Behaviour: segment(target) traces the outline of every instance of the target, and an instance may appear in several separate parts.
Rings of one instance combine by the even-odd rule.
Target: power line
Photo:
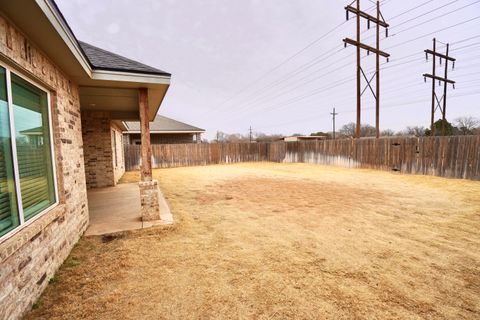
[[[461,22],[452,26],[449,26],[433,32],[434,33],[429,33],[419,37],[405,41],[399,44],[393,46],[389,48],[391,48],[400,46],[430,35],[437,32],[446,30],[478,19],[480,16],[479,17],[475,17],[469,20]],[[453,48],[452,51],[457,50],[462,50],[462,48],[467,48],[478,44],[480,43],[475,43],[477,44],[469,44],[465,46],[461,47]],[[455,42],[453,43],[458,43],[465,42],[471,40],[480,36],[476,36],[472,37]],[[411,62],[407,61],[407,62],[401,64],[397,64],[397,66],[400,65],[404,65]],[[479,2],[478,0],[477,2],[467,5],[469,6]],[[390,66],[386,68],[391,68],[396,66],[394,65]],[[433,1],[428,1],[424,4],[432,2]],[[414,54],[408,56],[413,56],[418,54],[414,53],[416,54]],[[398,59],[394,61],[398,61],[402,59],[403,58]],[[457,9],[455,10],[460,10],[461,8]],[[437,20],[440,17],[436,17]],[[403,57],[404,60],[407,57]],[[305,80],[305,77],[301,78]],[[315,79],[320,78],[319,76]],[[412,10],[408,10],[406,11],[410,11]],[[300,71],[298,74],[301,73]],[[462,7],[463,8],[467,6]],[[440,16],[441,17],[445,15]],[[255,98],[258,99],[258,97]],[[406,30],[401,30],[404,31]],[[326,61],[328,60],[323,60]],[[282,83],[285,81],[281,82]],[[308,81],[311,82],[313,81]],[[295,97],[298,98],[300,97]],[[304,99],[299,99],[302,100]]]
[[[476,16],[476,17],[470,19],[444,28],[431,32],[428,33],[398,44],[391,46],[386,49],[388,49],[397,48],[395,47],[401,46],[405,44],[410,43],[417,40],[430,36],[439,32],[454,28],[455,27],[466,24],[473,21],[480,19],[480,16]]]
[[[301,54],[329,35],[331,34],[347,23],[349,21],[344,21],[330,30],[301,49],[274,67],[270,69],[266,72],[238,91],[229,98],[225,100],[213,108],[212,110],[215,110],[229,102],[242,93],[266,77],[270,74],[282,67],[282,66]],[[386,0],[381,3],[381,5],[390,1],[391,0]],[[371,9],[375,7],[369,8]]]
[[[268,96],[268,90],[272,89],[280,84],[290,80],[289,76],[290,77],[296,76],[304,71],[309,69],[320,62],[326,61],[330,57],[337,54],[340,50],[333,52],[334,48],[326,53],[333,53],[326,57],[322,55],[318,56],[304,65],[302,65],[300,69],[289,73],[280,79],[273,82],[257,90],[253,93],[248,96],[247,101],[243,102],[242,105],[249,101],[256,101],[259,97],[255,95],[261,92],[261,96]],[[318,42],[321,38],[330,34],[334,30],[338,29],[339,25],[337,27],[328,32],[323,36],[318,39]],[[406,11],[409,12],[423,5],[420,5]],[[429,4],[432,1],[428,1],[423,4]],[[440,17],[436,17],[432,19],[437,19]],[[455,2],[459,0],[455,0]]]
[[[429,0],[406,11],[396,15],[396,16],[391,17],[390,20],[393,20],[397,18],[413,11],[428,4],[436,0]]]
[[[422,36],[416,38],[415,40],[425,37],[434,33],[438,32],[455,27],[463,24],[477,19],[480,18],[480,17],[476,17],[476,18],[471,19],[452,26],[447,27]],[[309,83],[324,77],[323,75],[320,76],[315,78],[308,81],[306,82]],[[337,70],[341,69],[350,65],[350,63],[346,63],[346,64],[338,68],[337,69]],[[342,60],[345,60],[342,58],[333,63],[334,64]],[[299,84],[294,88],[297,88],[303,84]],[[388,49],[399,46],[400,45],[398,45],[388,48]],[[287,93],[293,91],[293,89],[290,89]],[[408,41],[401,44],[407,43],[412,41]],[[283,91],[281,95],[282,95],[286,94]],[[253,100],[256,100],[260,97],[257,97]],[[413,55],[408,55],[410,56],[417,55],[415,54],[411,54]],[[305,79],[305,76],[304,78],[301,79]],[[265,95],[265,92],[264,94],[261,95]],[[476,1],[479,2],[480,2],[480,1]],[[267,96],[269,95],[268,93]]]
[[[327,89],[334,88],[341,84],[348,83],[349,80],[354,79],[351,77],[347,77],[336,82],[331,86],[326,86],[319,89],[317,89],[309,94],[294,98],[296,100],[289,100],[284,103],[286,104],[279,104],[282,106],[288,105],[294,102],[300,101],[311,96],[313,96],[323,92]],[[410,57],[421,54],[421,52],[418,52],[401,58],[398,60],[408,57]],[[269,108],[264,108],[261,110],[268,110],[277,109],[279,108],[271,107],[267,107]],[[392,68],[396,66],[395,65],[393,65],[388,67],[388,68]],[[347,66],[351,64],[350,63],[348,63],[343,66]],[[449,28],[451,27],[446,27]]]
[[[478,0],[474,2],[464,6],[438,16],[432,18],[417,24],[404,29],[399,31],[395,34],[391,35],[393,36],[397,35],[396,34],[404,32],[415,28],[435,20],[441,18],[459,11],[471,6],[480,2],[480,0]],[[459,1],[460,0],[456,0],[452,2],[451,3]]]
[[[237,96],[242,93],[246,90],[250,88],[264,78],[280,68],[284,65],[298,56],[310,48],[323,39],[327,36],[334,32],[348,22],[344,21],[333,28],[301,49],[278,64],[264,73],[260,76],[238,91],[233,95],[215,107],[217,108],[232,100]]]

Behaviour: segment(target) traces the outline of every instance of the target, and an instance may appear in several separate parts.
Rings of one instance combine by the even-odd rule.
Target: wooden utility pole
[[[384,27],[386,30],[386,35],[388,38],[388,32],[389,24],[385,22],[385,20],[380,10],[380,2],[376,1],[377,11],[375,17],[361,10],[360,5],[360,0],[355,0],[349,5],[345,7],[348,21],[350,12],[356,15],[356,41],[346,37],[344,40],[345,48],[348,44],[356,46],[357,51],[357,106],[356,129],[356,138],[361,138],[361,97],[368,87],[369,88],[376,100],[376,137],[380,137],[380,56],[386,57],[388,62],[390,56],[389,54],[380,50],[380,27]],[[361,28],[360,24],[361,18],[367,19],[368,29],[371,23],[376,23],[376,47],[372,47],[361,42]],[[376,54],[376,71],[372,78],[368,79],[361,66],[361,49],[366,50],[368,55],[371,51]],[[362,91],[361,86],[361,82],[362,74],[368,85]],[[376,79],[376,90],[374,91],[371,85],[374,76]],[[351,6],[356,2],[356,7]]]
[[[446,54],[442,54],[438,52],[436,46],[437,41],[434,37],[433,42],[433,50],[428,49],[424,51],[428,62],[428,56],[432,55],[433,64],[432,70],[432,74],[423,74],[426,83],[426,78],[432,78],[432,92],[431,115],[431,135],[435,136],[436,131],[435,124],[435,112],[439,108],[442,115],[442,124],[441,128],[443,137],[446,133],[446,112],[447,84],[449,83],[453,85],[453,88],[455,88],[455,81],[448,79],[448,62],[452,61],[454,67],[456,59],[449,56],[449,44],[446,44]],[[436,61],[438,57],[441,65],[442,59],[446,60],[445,61],[445,65],[444,78],[440,77],[436,75]],[[439,99],[436,93],[435,83],[437,79],[440,84],[444,84],[444,90],[443,94]],[[443,99],[443,105],[441,104]]]
[[[335,108],[333,108],[333,112],[331,113],[329,114],[331,114],[333,119],[332,118],[333,124],[333,138],[335,141],[336,137],[336,115],[337,115],[339,114],[335,112]]]
[[[249,140],[251,144],[252,142],[252,128],[250,125],[249,132]]]

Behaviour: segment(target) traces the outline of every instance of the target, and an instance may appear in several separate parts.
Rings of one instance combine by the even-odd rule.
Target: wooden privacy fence
[[[220,164],[246,162],[268,161],[268,144],[264,143],[228,143],[223,144],[174,144],[152,145],[152,168],[167,168],[185,166],[194,166],[214,164]],[[137,145],[125,145],[125,166],[127,171],[132,170],[139,170],[141,163],[141,147]]]
[[[196,144],[174,145],[152,145],[153,168],[162,168],[259,161],[268,161],[290,163],[310,163],[341,166],[352,168],[366,168],[384,170],[392,170],[405,173],[431,175],[446,177],[480,180],[480,136],[454,136],[450,137],[424,137],[420,138],[400,137],[355,140],[351,139],[297,142],[254,143]],[[125,161],[127,170],[138,170],[140,166],[140,146],[125,145]]]

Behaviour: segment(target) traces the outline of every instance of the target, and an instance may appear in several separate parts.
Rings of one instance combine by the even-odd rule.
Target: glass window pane
[[[6,80],[6,70],[0,67],[0,236],[4,235],[19,225],[18,212],[17,208],[15,187],[11,141],[9,115],[7,99]]]
[[[48,114],[48,106],[47,93],[37,88],[31,84],[12,73],[12,92],[18,163],[20,178],[20,188],[25,220],[34,216],[54,203],[55,199],[50,142]]]

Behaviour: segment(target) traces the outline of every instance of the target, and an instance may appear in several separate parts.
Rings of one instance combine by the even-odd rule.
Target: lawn
[[[174,227],[146,230],[122,234],[115,237],[83,237],[26,319],[353,319],[480,319],[480,182],[420,176],[409,176],[386,172],[337,168],[304,164],[246,164],[154,170],[154,174],[167,198],[177,223]],[[136,181],[139,173],[127,173],[123,181]]]

